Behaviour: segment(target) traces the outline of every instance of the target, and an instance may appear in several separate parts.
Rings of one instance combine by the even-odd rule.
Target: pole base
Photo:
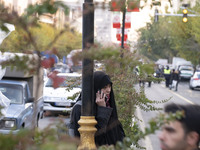
[[[79,146],[78,145],[78,150],[95,150],[97,149],[95,144],[94,135],[97,130],[95,127],[95,126],[97,123],[97,121],[96,121],[94,116],[81,116],[79,121],[78,122],[79,126],[80,124],[80,128],[78,130],[80,133],[80,142],[81,142]]]

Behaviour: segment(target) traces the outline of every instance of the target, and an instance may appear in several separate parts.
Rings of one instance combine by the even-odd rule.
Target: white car
[[[179,70],[180,74],[179,73],[180,79],[189,79],[193,76],[194,70],[192,66],[180,66],[178,70]]]
[[[192,89],[196,88],[200,88],[200,71],[196,71],[192,77],[190,79],[189,85],[190,89],[194,90]]]
[[[76,99],[81,91],[81,74],[75,73],[58,73],[57,76],[66,78],[65,79],[65,80],[58,88],[54,88],[52,84],[52,80],[49,78],[44,87],[43,93],[44,103],[44,111],[64,112],[69,112],[73,109],[72,108],[76,101]]]

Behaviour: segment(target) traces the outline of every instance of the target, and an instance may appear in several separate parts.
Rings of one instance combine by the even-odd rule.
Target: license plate
[[[56,102],[55,105],[58,106],[71,106],[71,103],[69,102]]]

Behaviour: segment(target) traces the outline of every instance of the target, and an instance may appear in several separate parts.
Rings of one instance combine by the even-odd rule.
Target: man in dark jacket
[[[176,92],[178,90],[179,76],[179,72],[177,71],[174,70],[176,69],[173,69],[171,74],[170,81],[170,85],[171,83],[170,88],[170,89],[172,88],[176,88],[175,89]]]
[[[200,105],[188,104],[187,105],[177,104],[172,103],[165,106],[165,112],[168,114],[174,114],[178,111],[184,112],[184,116],[180,117],[177,117],[176,120],[172,120],[169,122],[163,125],[162,130],[159,136],[161,146],[160,146],[162,150],[199,150],[200,134]]]
[[[97,146],[106,145],[115,145],[117,141],[122,141],[125,136],[124,131],[120,122],[118,119],[117,111],[115,101],[114,95],[112,87],[112,83],[108,75],[101,71],[96,71],[94,74],[94,99],[95,105],[94,112],[95,118],[97,121],[97,126],[96,124],[97,131],[95,135],[95,142]],[[79,98],[73,108],[71,114],[70,118],[69,133],[71,136],[80,137],[80,134],[78,130],[79,126],[78,121],[80,120],[81,112],[82,101],[81,100],[81,96],[80,94]]]

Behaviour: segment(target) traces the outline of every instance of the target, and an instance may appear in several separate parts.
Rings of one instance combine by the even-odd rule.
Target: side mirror
[[[32,102],[34,102],[34,97],[30,97],[29,99],[28,97],[27,103]]]

